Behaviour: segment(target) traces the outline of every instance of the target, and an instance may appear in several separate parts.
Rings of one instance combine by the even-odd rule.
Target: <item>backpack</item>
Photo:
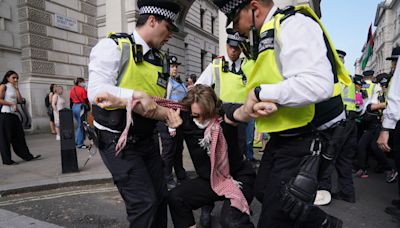
[[[50,105],[49,97],[49,93],[48,93],[45,98],[45,106],[48,108]]]

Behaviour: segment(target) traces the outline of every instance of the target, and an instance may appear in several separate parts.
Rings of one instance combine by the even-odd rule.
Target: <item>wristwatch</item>
[[[261,102],[260,95],[261,88],[262,87],[258,86],[254,88],[254,93],[257,99],[257,100]]]

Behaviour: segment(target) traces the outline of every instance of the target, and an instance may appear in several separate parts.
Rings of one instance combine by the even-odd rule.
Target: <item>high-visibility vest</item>
[[[326,101],[316,104],[312,104],[301,107],[290,107],[280,106],[276,112],[266,117],[256,118],[256,127],[259,132],[281,132],[287,130],[294,129],[306,126],[311,123],[315,126],[319,126],[338,116],[343,110],[343,103],[340,95],[341,91],[339,80],[345,85],[349,85],[351,81],[348,73],[340,59],[317,15],[307,6],[297,6],[276,13],[272,20],[263,25],[260,34],[259,54],[252,71],[251,75],[248,80],[248,89],[250,90],[262,84],[274,84],[279,83],[284,80],[280,69],[281,67],[279,62],[280,42],[281,22],[295,13],[301,13],[314,19],[320,26],[324,34],[331,63],[333,67],[334,79],[334,91],[331,98]]]
[[[356,84],[352,83],[348,86],[343,88],[342,93],[343,101],[345,105],[346,110],[349,111],[356,111],[356,107],[355,94],[356,94],[355,89],[355,85]]]
[[[219,57],[213,60],[212,65],[213,77],[215,85],[214,89],[217,95],[223,102],[232,103],[243,103],[246,99],[247,95],[246,84],[248,79],[247,79],[245,71],[248,76],[251,71],[254,61],[250,60],[249,61],[243,60],[241,66],[241,71],[238,75],[229,71],[224,71],[223,61],[223,57]]]

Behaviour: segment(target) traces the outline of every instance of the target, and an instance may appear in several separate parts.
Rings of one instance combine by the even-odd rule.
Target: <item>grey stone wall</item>
[[[17,0],[19,36],[21,41],[21,49],[22,79],[20,82],[23,95],[27,98],[33,119],[33,124],[32,131],[43,131],[47,126],[47,117],[44,105],[44,98],[51,83],[55,83],[64,87],[64,98],[69,102],[69,91],[76,77],[88,78],[88,71],[87,67],[89,54],[91,49],[97,42],[97,26],[96,17],[97,13],[96,0],[71,0],[67,1],[59,0]],[[68,25],[62,26],[64,20],[72,22]]]

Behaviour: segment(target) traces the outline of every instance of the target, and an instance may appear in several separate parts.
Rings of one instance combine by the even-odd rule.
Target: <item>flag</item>
[[[372,54],[373,52],[373,48],[374,44],[372,30],[372,22],[369,28],[368,36],[367,40],[366,53],[363,58],[361,66],[362,70],[364,70],[368,62],[369,58]]]

